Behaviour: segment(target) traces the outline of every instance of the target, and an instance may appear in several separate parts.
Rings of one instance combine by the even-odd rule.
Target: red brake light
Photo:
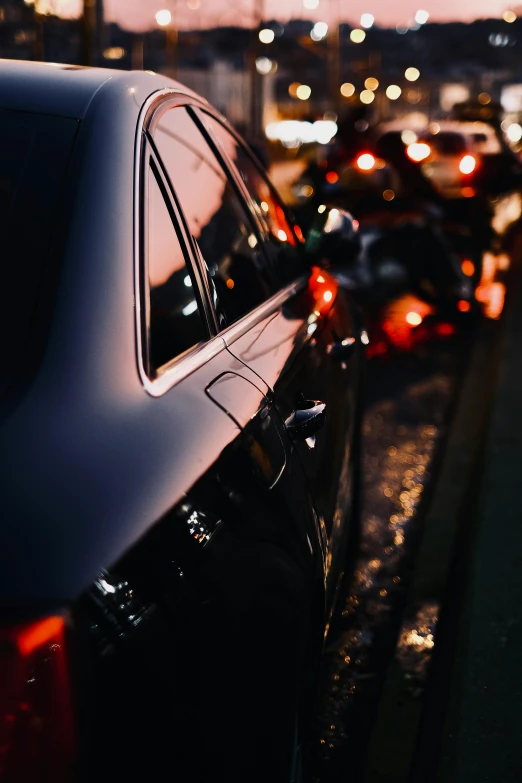
[[[431,149],[429,145],[424,142],[414,142],[409,144],[406,150],[408,156],[412,161],[419,162],[428,158],[431,153]]]
[[[61,783],[69,780],[74,750],[74,735],[71,700],[66,655],[63,618],[53,616],[41,620],[0,630],[0,779],[20,783]]]
[[[339,175],[334,171],[328,171],[325,176],[326,181],[331,184],[332,184],[336,183],[339,179]]]
[[[471,173],[475,170],[476,164],[476,159],[471,155],[464,155],[459,164],[459,169],[461,173],[466,175]]]
[[[471,277],[475,274],[475,266],[472,261],[468,259],[464,259],[461,264],[461,268],[464,275]]]

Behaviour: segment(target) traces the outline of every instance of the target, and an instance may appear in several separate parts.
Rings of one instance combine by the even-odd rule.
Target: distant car
[[[25,783],[156,780],[296,782],[301,780],[304,738],[327,621],[354,525],[359,470],[360,374],[365,336],[353,304],[323,264],[322,238],[331,243],[336,215],[325,212],[325,231],[314,235],[314,254],[245,143],[204,100],[167,78],[147,73],[4,61],[0,65],[0,207],[3,262],[0,454],[2,482],[1,621],[0,780]]]
[[[468,197],[472,195],[475,178],[480,169],[484,156],[497,155],[500,150],[500,145],[493,128],[485,123],[475,122],[443,122],[431,124],[427,130],[418,134],[418,138],[409,141],[408,137],[413,133],[407,129],[403,135],[408,154],[413,160],[421,164],[423,172],[443,196],[450,198]]]

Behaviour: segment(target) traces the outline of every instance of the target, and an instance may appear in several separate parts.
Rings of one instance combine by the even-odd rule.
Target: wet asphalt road
[[[401,617],[421,532],[424,512],[428,505],[451,416],[452,407],[472,338],[468,333],[421,352],[370,361],[368,372],[367,403],[364,420],[364,496],[361,545],[353,576],[344,580],[330,628],[323,671],[322,695],[316,729],[314,778],[317,783],[362,783],[365,779],[367,749],[388,664],[395,654],[401,663],[414,695],[421,695],[434,640],[434,630],[438,615],[438,605],[425,605],[413,623],[401,627]]]

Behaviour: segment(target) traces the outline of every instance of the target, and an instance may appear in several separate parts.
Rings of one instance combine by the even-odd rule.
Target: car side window
[[[199,309],[195,291],[195,282],[175,227],[173,214],[159,173],[151,162],[147,174],[146,218],[147,222],[146,243],[150,322],[149,341],[150,363],[152,373],[206,339],[206,328]]]
[[[246,205],[242,200],[227,177],[203,135],[184,107],[176,107],[166,111],[160,118],[154,132],[154,141],[170,180],[191,234],[197,242],[216,290],[220,307],[228,324],[233,323],[270,297],[276,289],[266,257],[260,247],[257,232]]]
[[[282,202],[272,185],[246,149],[226,127],[213,117],[205,112],[200,112],[199,115],[228,158],[235,166],[251,198],[258,218],[265,229],[266,239],[275,262],[280,283],[285,284],[292,281],[299,273],[299,255],[297,246],[302,239],[302,235],[298,226],[294,228],[289,220]]]

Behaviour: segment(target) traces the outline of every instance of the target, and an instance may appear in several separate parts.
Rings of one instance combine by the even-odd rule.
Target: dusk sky
[[[465,20],[481,17],[498,17],[511,5],[505,0],[320,0],[317,10],[309,10],[304,7],[304,0],[264,0],[266,18],[275,18],[285,21],[291,18],[307,18],[332,22],[336,17],[357,24],[361,13],[370,11],[381,25],[394,26],[399,23],[408,23],[420,7],[430,12],[432,21]],[[227,24],[250,25],[252,18],[252,12],[257,0],[105,0],[107,18],[118,22],[123,26],[135,29],[143,29],[154,26],[155,11],[166,8],[173,12],[177,9],[179,27],[204,27]],[[68,15],[78,13],[82,0],[41,0],[42,4],[53,5],[55,10]]]

